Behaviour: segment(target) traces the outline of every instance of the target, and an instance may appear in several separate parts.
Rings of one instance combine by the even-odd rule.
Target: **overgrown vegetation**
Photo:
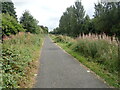
[[[2,79],[0,84],[0,88],[32,88],[32,84],[34,83],[34,74],[38,73],[37,72],[38,63],[39,65],[38,59],[39,59],[41,43],[42,43],[44,35],[48,33],[48,28],[44,26],[42,26],[42,27],[38,25],[38,21],[28,12],[30,11],[25,11],[22,16],[19,23],[18,19],[17,21],[17,16],[15,10],[14,5],[11,0],[8,1],[10,2],[4,2],[4,1],[0,3],[2,6],[2,12],[0,15],[1,17],[2,15],[2,42],[0,45],[2,45],[2,57],[0,61],[1,61],[0,70],[2,67],[2,69],[0,73],[0,76],[2,71]]]
[[[91,69],[103,78],[104,78],[105,81],[112,86],[117,87],[119,87],[120,85],[118,79],[119,68],[118,51],[118,47],[117,43],[111,43],[105,39],[97,39],[83,38],[71,39],[70,37],[66,36],[59,35],[58,37],[58,35],[56,36],[52,35],[53,40],[56,42],[69,53],[75,57],[81,62]]]
[[[38,34],[39,35],[33,34],[29,34],[21,33],[21,34],[14,36],[14,38],[3,41],[2,50],[2,68],[3,74],[2,72],[3,78],[3,86],[1,87],[6,88],[14,88],[23,87],[21,88],[29,87],[33,87],[28,85],[34,82],[30,80],[31,76],[33,78],[35,73],[31,73],[33,72],[32,69],[36,68],[36,64],[32,63],[35,62],[39,59],[41,43],[42,43],[43,36]],[[29,71],[27,70],[30,69]]]

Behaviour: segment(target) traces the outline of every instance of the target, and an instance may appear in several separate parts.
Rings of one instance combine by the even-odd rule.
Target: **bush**
[[[21,24],[18,24],[17,20],[8,14],[2,14],[2,34],[3,36],[6,35],[8,36],[12,34],[18,34],[16,33],[21,32],[26,31],[22,28]]]
[[[60,34],[60,36],[57,36],[54,38],[55,42],[64,42],[63,38]]]
[[[75,41],[71,38],[67,36],[57,35],[59,36],[53,36],[53,37],[56,43],[57,42],[69,43],[70,44],[68,45],[73,44],[71,43]]]

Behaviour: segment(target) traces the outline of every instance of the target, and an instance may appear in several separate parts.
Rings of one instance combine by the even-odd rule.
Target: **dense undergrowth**
[[[38,61],[40,53],[40,50],[41,44],[43,40],[43,35],[39,34],[33,34],[21,33],[20,35],[18,34],[12,38],[8,39],[9,40],[4,40],[2,44],[2,74],[3,80],[2,87],[5,88],[28,88],[32,87],[31,83],[33,82],[31,78],[35,77],[34,76],[34,68],[37,68],[36,63]]]
[[[52,39],[56,42],[64,49],[69,53],[79,60],[81,62],[88,67],[97,74],[101,77],[111,86],[116,87],[120,87],[120,85],[118,79],[119,66],[117,65],[119,64],[118,57],[118,47],[117,45],[113,43],[109,43],[109,42],[103,39],[97,40],[86,39],[82,38],[84,39],[79,38],[75,39],[65,36],[59,35],[60,36],[51,35]]]

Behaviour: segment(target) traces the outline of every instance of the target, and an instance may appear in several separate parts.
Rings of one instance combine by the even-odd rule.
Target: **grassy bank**
[[[51,35],[51,38],[59,45],[70,54],[73,56],[82,63],[93,71],[98,75],[104,79],[110,86],[115,87],[120,87],[120,86],[118,79],[118,73],[119,69],[118,64],[118,46],[116,44],[107,42],[106,40],[95,40],[83,39],[79,38],[75,39],[65,36],[57,36]]]
[[[39,65],[38,61],[40,54],[40,48],[41,48],[44,36],[40,34],[32,34],[20,33],[22,34],[18,34],[9,39],[3,41],[2,48],[2,74],[3,80],[2,87],[5,88],[31,88],[34,82],[34,78],[36,73],[37,73],[38,63]]]

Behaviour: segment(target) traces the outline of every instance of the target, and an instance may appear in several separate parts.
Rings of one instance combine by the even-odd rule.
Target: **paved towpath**
[[[107,85],[102,82],[104,81],[99,80],[95,75],[89,72],[87,72],[87,69],[80,65],[80,63],[71,56],[66,53],[51,41],[51,39],[47,36],[44,43],[41,54],[40,63],[40,69],[38,75],[36,79],[37,81],[34,87],[37,88],[104,88],[108,87]]]

